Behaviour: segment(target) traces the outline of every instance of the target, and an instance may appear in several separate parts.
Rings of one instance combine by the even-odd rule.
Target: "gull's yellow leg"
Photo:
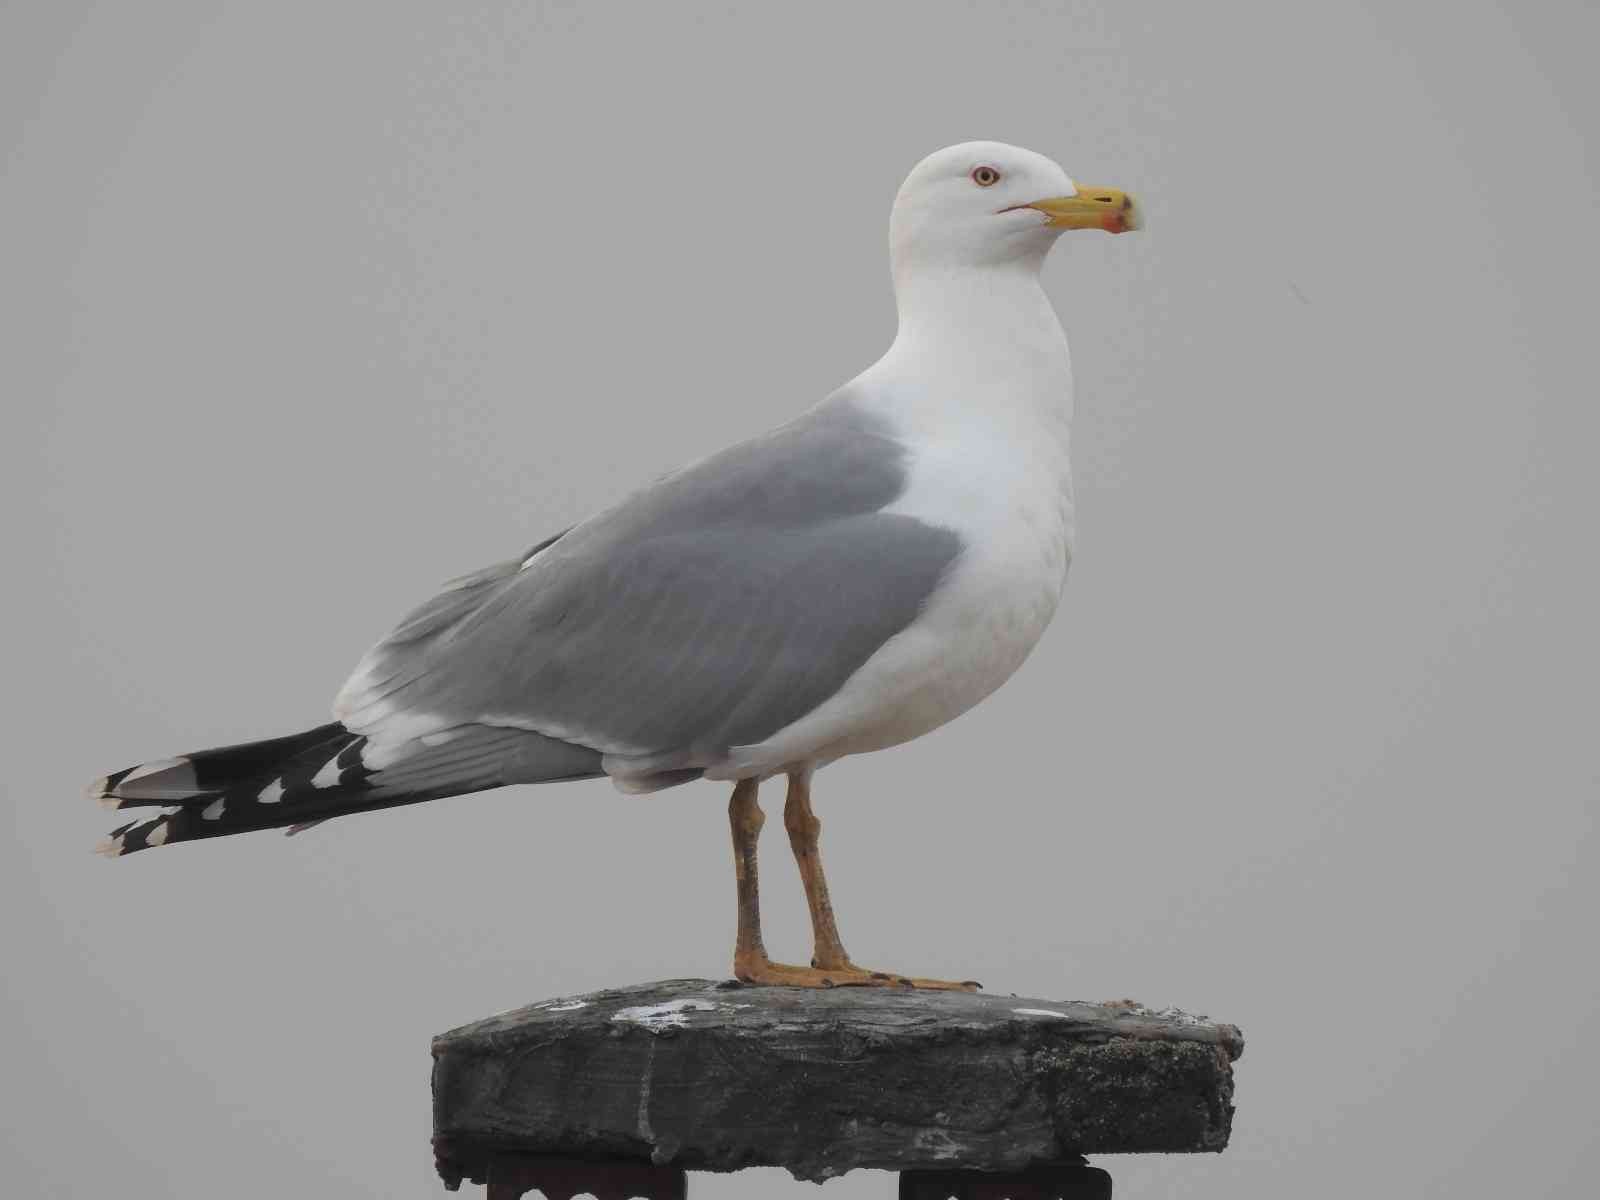
[[[813,967],[855,971],[840,938],[820,857],[819,838],[822,823],[812,809],[810,797],[810,771],[790,773],[784,813],[784,823],[805,891],[813,928],[814,942]]]
[[[738,912],[734,968],[734,976],[742,982],[784,986],[817,987],[836,986],[836,982],[814,969],[772,962],[763,945],[760,919],[757,844],[765,819],[758,800],[758,781],[749,779],[737,782],[730,800],[729,816],[734,852]]]
[[[810,792],[811,770],[803,769],[790,773],[785,808],[785,825],[805,890],[813,927],[814,951],[812,966],[823,979],[822,986],[904,986],[944,990],[975,990],[980,986],[974,981],[951,981],[910,977],[891,972],[873,971],[858,967],[851,962],[840,937],[820,857],[819,842],[821,822],[812,809]]]
[[[935,981],[916,981],[894,976],[863,971],[849,963],[834,927],[830,908],[826,922],[834,951],[826,956],[828,961],[843,964],[835,970],[820,959],[808,968],[773,962],[768,956],[763,943],[760,918],[757,843],[766,818],[758,803],[758,782],[752,779],[738,782],[729,801],[729,817],[734,853],[738,911],[734,976],[745,983],[816,988],[843,986],[912,986],[960,987],[969,985],[945,984]],[[827,906],[826,887],[818,866],[813,876],[802,866],[820,947],[823,943],[823,926],[817,924],[815,895],[820,894],[822,905]],[[815,862],[815,828],[810,829],[811,860]]]
[[[766,818],[758,803],[758,781],[749,779],[739,781],[734,788],[729,805],[729,818],[733,841],[738,911],[734,971],[736,978],[750,981],[756,972],[770,965],[763,943],[760,923],[757,842]]]

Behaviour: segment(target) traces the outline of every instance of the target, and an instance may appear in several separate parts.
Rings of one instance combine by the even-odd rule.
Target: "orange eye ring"
[[[1001,175],[997,169],[989,165],[980,165],[971,170],[970,177],[977,186],[984,187],[989,187],[999,182]]]

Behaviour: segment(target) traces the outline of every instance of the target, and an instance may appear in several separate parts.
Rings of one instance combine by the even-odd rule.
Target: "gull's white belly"
[[[975,455],[972,445],[951,444],[925,453],[908,492],[891,510],[957,530],[966,546],[916,622],[886,643],[824,704],[759,745],[734,749],[731,759],[707,772],[710,778],[768,775],[798,764],[822,764],[847,755],[880,749],[916,738],[955,718],[989,695],[1016,671],[1041,636],[1057,608],[1070,556],[1070,506],[1064,454],[1041,455],[1036,445],[1019,462],[1015,446]]]

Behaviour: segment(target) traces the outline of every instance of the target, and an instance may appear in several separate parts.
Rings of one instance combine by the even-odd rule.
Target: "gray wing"
[[[610,755],[651,761],[651,769],[690,774],[723,758],[730,747],[759,743],[822,703],[885,642],[912,623],[962,548],[955,532],[883,510],[901,496],[906,482],[905,450],[880,421],[840,397],[783,428],[720,453],[666,479],[537,548],[523,561],[499,565],[457,582],[414,613],[368,655],[337,700],[336,711],[353,730],[373,733],[477,723],[532,730]]]

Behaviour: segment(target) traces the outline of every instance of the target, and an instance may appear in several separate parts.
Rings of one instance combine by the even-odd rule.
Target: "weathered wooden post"
[[[801,1179],[821,1181],[860,1167],[897,1171],[905,1200],[1107,1200],[1111,1177],[1084,1162],[1084,1154],[1221,1151],[1227,1143],[1233,1109],[1232,1064],[1244,1047],[1239,1029],[1175,1011],[952,992],[838,989],[819,991],[678,980],[543,1002],[442,1034],[433,1042],[434,1147],[439,1174],[452,1191],[465,1179],[488,1185],[489,1200],[510,1200],[536,1188],[551,1200],[590,1192],[600,1200],[684,1197],[686,1171],[733,1171],[752,1166],[782,1166]]]

